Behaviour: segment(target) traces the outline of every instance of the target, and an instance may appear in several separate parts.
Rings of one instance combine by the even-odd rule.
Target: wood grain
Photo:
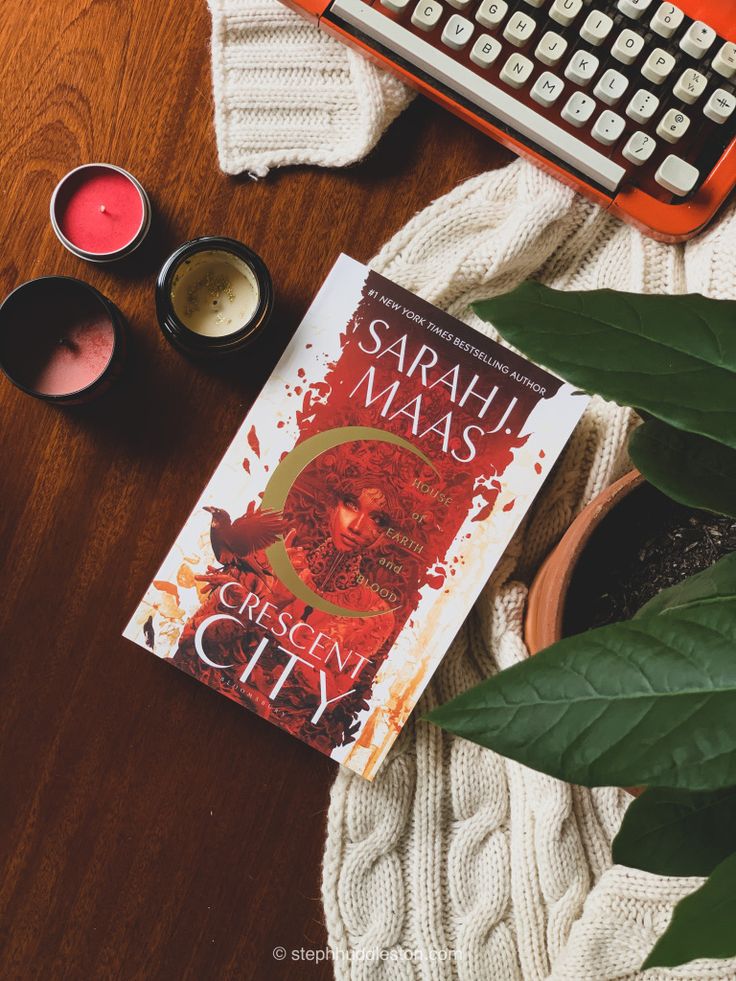
[[[0,978],[191,979],[330,978],[331,965],[272,960],[274,946],[323,948],[326,936],[319,896],[319,872],[329,789],[335,764],[122,639],[120,632],[331,263],[342,249],[365,261],[418,210],[462,180],[509,159],[497,146],[435,107],[419,100],[396,122],[369,160],[348,170],[288,169],[257,183],[221,175],[216,165],[209,72],[209,22],[205,4],[103,0],[54,0],[43,4],[5,4],[0,29],[0,187],[0,294],[37,275],[59,273],[85,278],[116,302],[129,320],[134,347],[123,378],[106,398],[85,408],[56,410],[0,382],[0,528],[2,551],[0,754]],[[188,361],[166,344],[155,321],[153,284],[157,270],[172,247],[198,234],[226,234],[249,242],[270,266],[279,299],[272,332],[243,360],[215,368]],[[51,191],[64,172],[91,159],[112,161],[136,173],[155,202],[154,229],[140,253],[111,267],[90,266],[67,253],[55,238],[47,217]]]

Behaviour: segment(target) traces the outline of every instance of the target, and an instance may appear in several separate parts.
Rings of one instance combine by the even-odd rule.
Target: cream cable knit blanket
[[[536,505],[499,565],[378,777],[371,785],[344,769],[332,788],[324,862],[323,898],[336,978],[354,981],[612,981],[639,977],[638,966],[667,924],[674,903],[700,883],[692,879],[665,879],[610,865],[610,844],[629,800],[621,790],[587,790],[562,784],[416,720],[424,711],[527,655],[521,636],[526,587],[540,561],[584,504],[628,467],[623,448],[632,417],[628,411],[594,399]],[[701,292],[718,297],[736,297],[736,212],[733,208],[716,227],[684,248],[649,241],[522,162],[466,182],[416,216],[374,259],[372,267],[493,337],[493,331],[471,314],[470,302],[509,290],[529,276],[559,288],[586,289],[605,287],[648,292]],[[340,165],[364,155],[408,99],[403,88],[271,0],[209,0],[213,15],[213,66],[218,144],[223,169],[263,175],[270,166],[301,162]],[[645,978],[733,981],[736,962],[696,962],[676,971],[649,971]]]

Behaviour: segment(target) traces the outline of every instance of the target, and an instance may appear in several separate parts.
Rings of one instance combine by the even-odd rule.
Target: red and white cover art
[[[347,256],[341,255],[230,446],[127,627],[125,636],[364,776],[372,778],[571,433],[588,400],[570,386]]]

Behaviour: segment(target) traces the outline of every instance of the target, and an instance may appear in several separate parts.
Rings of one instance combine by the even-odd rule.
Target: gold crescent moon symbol
[[[424,453],[403,437],[371,427],[349,426],[325,431],[309,438],[299,444],[278,464],[266,486],[262,502],[263,510],[283,510],[292,485],[309,463],[328,450],[347,443],[361,440],[385,442],[402,448],[415,455],[437,473],[436,467]],[[363,618],[381,615],[392,610],[352,610],[326,600],[307,585],[300,577],[291,562],[282,537],[266,549],[266,556],[275,575],[294,595],[308,605],[333,615],[354,618]]]

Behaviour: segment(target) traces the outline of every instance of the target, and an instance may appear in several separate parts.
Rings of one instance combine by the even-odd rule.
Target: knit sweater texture
[[[421,722],[424,712],[527,656],[521,629],[527,588],[539,564],[583,507],[601,490],[630,467],[624,446],[633,422],[631,411],[594,398],[541,494],[476,603],[416,710],[373,783],[341,769],[332,788],[324,857],[322,895],[336,978],[340,981],[616,981],[645,977],[649,981],[734,981],[736,961],[698,961],[674,970],[638,971],[642,961],[668,923],[674,904],[702,883],[699,879],[658,877],[611,864],[611,843],[630,799],[623,790],[573,788]],[[732,207],[709,231],[684,246],[668,246],[649,240],[522,161],[471,179],[430,205],[399,231],[372,261],[371,267],[497,340],[496,332],[472,313],[472,302],[503,293],[530,277],[560,289],[612,289],[657,293],[699,292],[721,298],[736,298],[736,210]],[[218,149],[223,170],[263,176],[270,167],[303,162],[340,167],[365,155],[410,98],[402,86],[273,0],[209,0],[213,18],[213,71]]]
[[[230,175],[246,172],[255,177],[264,177],[272,167],[300,164],[340,167],[357,161],[371,150],[387,126],[411,100],[411,93],[403,84],[319,30],[317,26],[274,0],[208,0],[213,22],[212,43],[212,67],[217,145],[221,169]]]

